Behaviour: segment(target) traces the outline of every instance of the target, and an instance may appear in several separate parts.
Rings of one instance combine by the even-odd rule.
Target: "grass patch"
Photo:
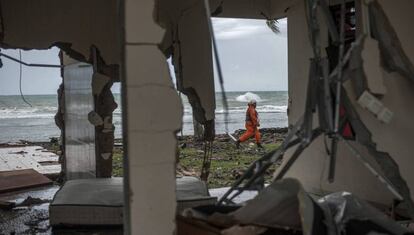
[[[273,143],[263,144],[265,150],[257,150],[256,146],[249,146],[249,144],[242,144],[241,149],[236,149],[234,144],[231,142],[217,142],[214,143],[213,155],[211,163],[209,180],[208,183],[210,188],[231,186],[236,179],[241,176],[246,169],[256,160],[263,156],[265,154],[276,149],[280,146],[280,143]],[[194,172],[198,177],[200,174],[204,154],[202,145],[195,145],[187,144],[187,147],[179,149],[179,163],[182,168],[189,172]],[[119,177],[123,176],[123,166],[122,161],[123,151],[115,148],[113,158],[113,176]],[[266,184],[270,182],[273,173],[276,168],[273,166],[265,173],[265,178]]]
[[[123,153],[122,149],[118,148],[114,148],[113,157],[113,171],[112,173],[114,177],[122,177],[123,175]]]

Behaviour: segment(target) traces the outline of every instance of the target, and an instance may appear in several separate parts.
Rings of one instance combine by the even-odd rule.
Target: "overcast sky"
[[[279,20],[280,34],[276,34],[271,31],[263,20],[227,19],[219,19],[217,18],[212,20],[217,41],[225,85],[226,91],[260,91],[287,90],[287,24],[286,20]],[[59,69],[51,68],[35,68],[23,66],[22,87],[24,94],[56,94],[56,91],[61,81]],[[14,95],[19,94],[19,64],[2,57],[3,66],[0,70],[0,95]],[[28,63],[36,63],[59,64],[58,54],[59,50],[55,48],[52,49],[40,51],[22,51],[22,60]],[[2,50],[2,52],[18,59],[19,54],[17,50]],[[112,90],[116,91],[120,88],[118,85]],[[217,82],[216,90],[220,89]]]

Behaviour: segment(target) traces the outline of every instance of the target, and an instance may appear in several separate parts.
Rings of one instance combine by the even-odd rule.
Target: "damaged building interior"
[[[412,156],[414,106],[410,104],[414,97],[414,33],[412,29],[414,1],[405,0],[126,0],[0,0],[0,48],[5,49],[47,49],[55,46],[60,49],[60,65],[24,65],[59,68],[63,81],[58,91],[59,107],[55,120],[61,131],[63,185],[52,189],[54,196],[47,209],[50,226],[43,232],[47,234],[140,234],[144,235],[283,234],[335,235],[344,234],[412,234],[414,174],[411,170]],[[177,89],[188,97],[197,121],[204,126],[205,155],[215,139],[215,91],[222,90],[226,79],[221,72],[220,53],[216,44],[210,17],[265,19],[270,27],[277,27],[277,19],[288,18],[288,112],[289,132],[279,148],[256,160],[228,191],[218,197],[210,195],[206,183],[194,177],[176,177],[177,133],[182,127],[183,108]],[[119,104],[122,108],[123,157],[124,178],[111,177],[114,140],[113,112]],[[262,180],[263,173],[278,162],[282,162],[274,173],[272,182],[247,200],[236,200],[250,192],[251,186]],[[3,217],[0,210],[0,234],[19,234],[19,224],[10,217]],[[121,83],[121,104],[115,102],[111,88],[114,83]],[[167,61],[171,57],[177,84],[176,90],[170,75]],[[0,59],[22,61],[0,53]],[[16,176],[0,177],[0,185]],[[214,85],[215,66],[220,87]],[[227,107],[226,98],[223,91],[223,107]],[[206,170],[200,178],[209,177]]]

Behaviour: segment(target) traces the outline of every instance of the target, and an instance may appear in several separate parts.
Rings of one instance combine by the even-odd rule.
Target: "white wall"
[[[126,156],[128,161],[127,177],[125,188],[128,193],[126,197],[126,217],[129,226],[125,226],[125,233],[145,235],[173,234],[175,229],[176,198],[175,193],[175,165],[176,141],[175,132],[181,128],[182,107],[181,102],[169,76],[168,66],[165,57],[157,47],[164,35],[164,30],[154,22],[153,14],[154,10],[154,0],[126,0],[125,5],[125,77],[125,83],[122,91],[126,98],[123,109],[128,119],[125,130],[124,141],[127,146]]]

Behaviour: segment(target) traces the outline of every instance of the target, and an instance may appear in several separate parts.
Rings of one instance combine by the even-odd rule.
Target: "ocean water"
[[[24,97],[31,103],[33,107],[29,106],[23,102],[20,96],[0,96],[0,143],[22,140],[35,141],[48,141],[50,137],[57,137],[61,134],[54,121],[54,116],[57,110],[57,95],[29,95]],[[264,92],[226,92],[229,106],[228,125],[228,130],[231,132],[238,129],[244,128],[245,113],[248,101],[253,98],[257,100],[257,109],[261,123],[261,128],[272,127],[287,127],[287,109],[288,95],[287,91],[268,91]],[[225,118],[222,102],[221,93],[216,93],[216,133],[225,133]],[[192,117],[192,109],[184,95],[183,98],[184,113],[183,120],[183,135],[192,134],[193,130]],[[122,111],[120,107],[114,111],[115,136],[120,139],[122,135],[121,129],[122,123],[121,117]],[[115,94],[115,100],[120,105],[120,98],[119,94]]]

